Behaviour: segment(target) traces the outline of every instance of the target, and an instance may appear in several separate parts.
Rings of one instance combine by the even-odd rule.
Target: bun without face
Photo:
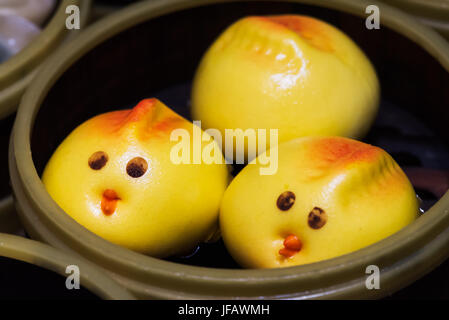
[[[217,128],[224,134],[224,129],[278,129],[280,143],[299,137],[314,135],[342,136],[356,138],[363,136],[368,130],[377,112],[379,100],[379,83],[374,69],[366,56],[351,39],[338,29],[318,19],[297,15],[248,17],[236,22],[224,31],[210,47],[202,59],[195,75],[192,92],[192,118],[202,120],[203,128]]]

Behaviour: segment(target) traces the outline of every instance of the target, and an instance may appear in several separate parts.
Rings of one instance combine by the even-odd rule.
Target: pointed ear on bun
[[[171,131],[177,128],[186,126],[187,120],[172,110],[159,100],[155,98],[141,100],[133,109],[122,110],[105,113],[97,116],[87,121],[83,124],[91,134],[99,134],[105,136],[128,135],[133,135],[143,140],[152,137],[160,137],[170,135]]]
[[[186,120],[169,108],[159,100],[155,98],[150,99],[145,99],[141,101],[132,109],[130,111],[124,122],[124,126],[132,126],[137,125],[141,130],[154,131],[162,131],[166,132],[176,128],[176,124]]]

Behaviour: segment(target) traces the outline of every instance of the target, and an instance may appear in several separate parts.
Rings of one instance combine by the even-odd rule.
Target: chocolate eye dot
[[[290,209],[293,205],[295,201],[296,197],[294,193],[290,191],[285,191],[279,196],[276,203],[278,208],[283,211],[286,211]]]
[[[323,227],[326,224],[327,220],[327,216],[326,212],[322,209],[318,207],[314,207],[308,216],[308,225],[313,229],[319,229]]]
[[[146,160],[140,157],[135,157],[129,161],[126,168],[127,172],[128,175],[134,178],[136,178],[140,177],[144,175],[148,168],[148,165]]]
[[[108,160],[108,157],[106,153],[102,151],[97,151],[90,156],[88,160],[89,167],[94,170],[99,170],[105,166]]]

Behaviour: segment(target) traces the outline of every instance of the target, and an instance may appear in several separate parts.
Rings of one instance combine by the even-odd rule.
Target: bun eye
[[[94,170],[99,170],[105,166],[108,160],[108,157],[106,153],[102,151],[98,151],[94,153],[89,157],[88,162],[89,167]]]
[[[296,199],[296,197],[294,193],[290,191],[285,191],[279,196],[276,203],[278,208],[283,211],[286,211],[290,209],[293,205]]]
[[[148,168],[148,164],[146,160],[140,157],[135,157],[129,161],[126,168],[127,174],[133,178],[137,178],[143,176],[146,172]]]
[[[319,229],[323,227],[326,223],[328,218],[326,212],[322,209],[318,207],[314,207],[308,216],[308,225],[313,229]]]

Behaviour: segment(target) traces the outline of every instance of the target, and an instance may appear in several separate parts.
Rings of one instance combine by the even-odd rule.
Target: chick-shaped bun
[[[42,179],[48,192],[59,206],[74,219],[89,230],[107,240],[130,249],[157,257],[166,257],[172,255],[185,253],[194,248],[199,242],[207,240],[216,232],[220,202],[228,182],[228,171],[225,164],[176,164],[171,157],[173,146],[178,143],[169,139],[174,129],[184,129],[192,136],[193,125],[156,99],[145,99],[131,110],[114,111],[97,116],[83,123],[70,134],[57,149],[46,166]]]
[[[287,141],[299,137],[315,135],[340,136],[358,138],[367,132],[377,112],[379,100],[379,83],[373,66],[358,46],[340,30],[320,20],[311,17],[296,15],[280,15],[282,16],[247,17],[235,22],[220,35],[207,51],[201,61],[194,79],[192,94],[192,118],[202,120],[203,128],[217,128],[224,134],[224,129],[279,129],[279,142]]]
[[[227,248],[240,265],[250,268],[268,268],[283,267],[306,264],[346,254],[374,243],[389,236],[418,218],[418,201],[412,185],[401,169],[389,154],[379,148],[347,138],[335,137],[311,137],[297,139],[278,145],[278,171],[272,175],[260,175],[259,166],[255,160],[244,168],[231,183],[226,191],[221,205],[220,220],[221,232]]]

